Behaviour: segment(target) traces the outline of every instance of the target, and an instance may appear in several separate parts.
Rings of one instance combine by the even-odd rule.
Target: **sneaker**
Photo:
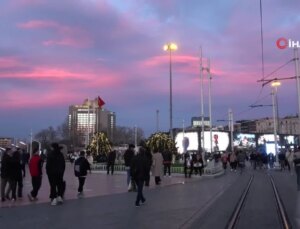
[[[142,200],[144,201],[141,201],[141,205],[144,205],[146,203],[146,199]]]
[[[35,200],[34,199],[31,194],[29,194],[27,195],[29,200],[31,201]]]
[[[62,197],[58,196],[57,198],[57,202],[58,204],[62,204],[63,202],[63,201]]]
[[[83,192],[78,192],[77,197],[79,198],[83,198],[84,194],[83,196]]]
[[[57,205],[57,199],[55,197],[53,200],[52,198],[51,205],[53,206]]]
[[[135,207],[140,207],[140,204],[137,204],[136,202]]]

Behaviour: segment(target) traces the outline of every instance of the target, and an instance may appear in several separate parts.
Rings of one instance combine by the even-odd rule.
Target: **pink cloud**
[[[85,48],[91,46],[93,42],[88,33],[88,32],[81,28],[73,27],[65,25],[59,24],[58,22],[46,20],[33,20],[26,22],[17,24],[18,27],[24,29],[52,29],[54,33],[57,33],[60,37],[61,38],[55,40],[51,39],[43,41],[42,44],[46,46],[51,46],[55,45],[64,46],[68,46],[81,48]]]
[[[0,57],[0,69],[3,68],[10,68],[18,66],[21,66],[22,65],[20,61],[15,57]]]

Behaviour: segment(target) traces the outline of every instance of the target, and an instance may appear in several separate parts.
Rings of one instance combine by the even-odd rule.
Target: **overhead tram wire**
[[[260,33],[261,31],[261,65],[262,63],[261,69],[262,73],[261,71],[262,76],[261,80],[256,81],[259,82],[263,82],[268,78],[278,71],[286,66],[290,63],[294,61],[294,59],[289,60],[289,61],[282,65],[277,68],[266,76],[265,77],[264,59],[264,49],[263,30],[263,21],[262,4],[262,0],[260,0],[260,24],[261,28]],[[260,100],[260,96],[261,96],[265,85],[263,83],[257,96],[254,103],[253,103],[249,106],[250,108],[243,110],[235,114],[235,116],[242,114],[249,111],[254,108],[256,108],[255,106]],[[224,118],[226,115],[228,114],[224,114]]]

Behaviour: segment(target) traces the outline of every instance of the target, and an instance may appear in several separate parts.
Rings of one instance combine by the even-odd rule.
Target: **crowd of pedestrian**
[[[51,205],[63,204],[66,182],[64,178],[65,169],[66,165],[65,158],[58,143],[51,144],[51,150],[47,155],[46,160],[40,153],[38,148],[33,148],[31,157],[29,161],[22,151],[18,148],[7,148],[2,156],[1,165],[1,202],[9,200],[14,201],[23,197],[23,179],[26,175],[25,165],[28,163],[31,178],[32,190],[27,195],[30,201],[37,201],[39,190],[42,184],[43,166],[46,163],[45,169],[50,186],[50,191],[49,196]],[[146,199],[143,192],[144,186],[149,186],[150,182],[150,173],[154,178],[155,184],[160,185],[162,181],[161,177],[167,175],[171,176],[172,152],[168,151],[160,152],[158,149],[153,152],[145,145],[139,148],[138,152],[135,152],[135,146],[130,144],[124,155],[124,159],[127,176],[126,183],[127,181],[128,191],[134,191],[138,193],[135,202],[135,206],[137,207],[145,203]],[[232,152],[219,153],[214,155],[214,163],[221,162],[224,170],[226,171],[229,163],[230,170],[235,172],[239,169],[242,174],[246,165],[246,161],[250,161],[251,166],[254,170],[258,168],[273,168],[276,157],[272,154],[265,154],[253,151],[249,154],[241,150],[236,150]],[[84,184],[89,171],[91,174],[91,166],[93,159],[90,152],[80,151],[79,155],[74,160],[74,174],[78,180],[78,198],[83,197]],[[185,153],[183,156],[183,168],[185,178],[190,178],[193,174],[202,176],[204,168],[204,162],[201,152],[195,152],[193,153]],[[290,172],[294,166],[297,176],[297,187],[300,192],[300,146],[295,153],[291,150],[287,150],[278,154],[278,158],[282,171],[287,167]],[[113,175],[116,156],[116,151],[114,150],[107,155],[107,174]]]

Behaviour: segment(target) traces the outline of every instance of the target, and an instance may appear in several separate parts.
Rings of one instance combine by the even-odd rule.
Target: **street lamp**
[[[172,140],[173,138],[173,127],[172,122],[173,124],[172,107],[172,51],[178,50],[176,49],[178,48],[177,45],[174,43],[169,43],[165,45],[163,47],[165,51],[169,51],[170,68],[170,133]]]
[[[277,105],[278,107],[277,100],[277,89],[281,84],[282,83],[276,80],[271,83],[272,89],[272,97],[273,113],[274,131],[274,135],[275,149],[276,161],[278,161],[278,156],[277,139],[277,111]]]

